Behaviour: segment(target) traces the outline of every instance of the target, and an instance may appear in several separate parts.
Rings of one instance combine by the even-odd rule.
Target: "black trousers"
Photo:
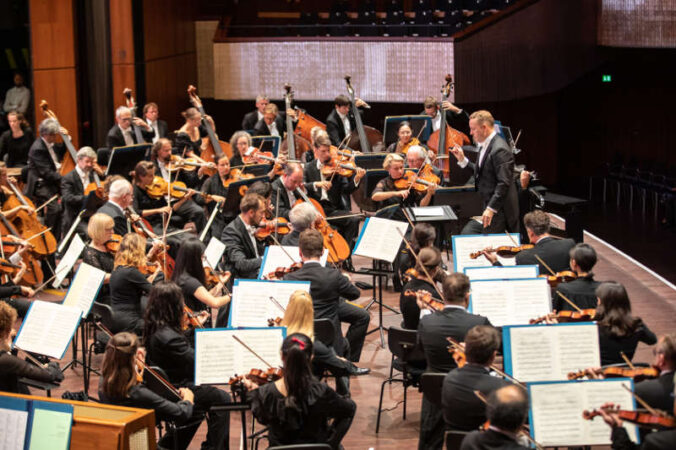
[[[350,249],[354,248],[359,231],[360,218],[356,217],[350,217],[333,220],[329,220],[328,223],[340,233],[349,245]],[[322,206],[324,207],[327,217],[331,217],[349,215],[353,214],[351,211],[335,208],[327,202],[322,202]]]
[[[492,234],[503,233],[507,230],[505,214],[503,210],[500,210],[495,213],[489,226],[484,228],[482,223],[480,223],[473,219],[470,220],[461,231],[461,235],[482,234]]]
[[[338,306],[338,317],[341,322],[349,323],[349,327],[346,334],[346,338],[349,344],[349,355],[343,355],[352,362],[358,362],[360,358],[368,327],[370,320],[370,314],[364,309],[341,300]]]
[[[207,219],[204,208],[200,206],[191,199],[188,200],[172,214],[181,218],[181,229],[184,224],[192,221],[195,225],[198,233],[205,228]]]
[[[44,209],[44,225],[51,228],[51,233],[53,234],[57,241],[59,241],[61,236],[62,208],[58,198],[49,203]],[[41,184],[45,182],[41,182],[35,189],[33,200],[37,208],[56,194],[61,194],[57,191],[53,191],[51,187]]]

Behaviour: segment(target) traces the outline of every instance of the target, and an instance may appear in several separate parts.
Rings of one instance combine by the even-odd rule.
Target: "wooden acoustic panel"
[[[60,124],[68,130],[75,147],[79,148],[79,124],[77,104],[76,75],[76,68],[64,68],[62,69],[55,69],[35,70],[33,73],[33,90],[35,110],[36,134],[38,125],[45,117],[39,105],[42,100],[46,100],[50,110],[56,114]]]
[[[30,8],[31,52],[33,70],[53,68],[75,67],[73,0],[59,0],[58,5],[52,0],[30,0]]]
[[[184,123],[180,113],[191,106],[187,93],[188,84],[195,84],[197,80],[196,69],[196,57],[194,53],[190,53],[153,61],[146,62],[146,97],[148,101],[154,101],[159,105],[160,117],[167,121],[170,131],[177,129]]]

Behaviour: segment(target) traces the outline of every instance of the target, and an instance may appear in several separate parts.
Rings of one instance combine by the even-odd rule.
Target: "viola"
[[[444,309],[444,304],[440,301],[433,298],[431,293],[427,291],[423,290],[414,291],[412,290],[406,290],[404,293],[405,296],[410,297],[415,297],[431,309],[436,311],[440,311]]]
[[[116,254],[119,249],[120,244],[122,239],[122,236],[115,234],[113,234],[110,240],[109,240],[104,244],[109,253]]]
[[[271,235],[276,233],[281,235],[285,235],[291,232],[291,230],[288,222],[284,217],[279,217],[272,220],[261,220],[258,226],[258,229],[255,233],[255,237],[260,240],[265,239]]]
[[[676,427],[676,418],[660,410],[655,410],[655,414],[649,412],[645,410],[639,410],[633,411],[610,408],[601,408],[612,413],[616,413],[620,419],[633,423],[641,427],[652,428],[656,428],[656,427],[668,429]],[[583,411],[583,418],[587,420],[591,420],[595,417],[602,414],[598,409]]]
[[[264,277],[270,280],[279,280],[283,279],[284,275],[294,272],[302,268],[303,264],[299,262],[296,262],[287,267],[278,267],[272,272],[269,273]]]
[[[470,253],[470,259],[476,259],[482,255],[486,252],[495,252],[498,256],[503,257],[513,257],[521,251],[531,249],[535,246],[531,244],[524,244],[519,246],[501,246],[494,248],[489,247],[485,249],[476,252]]]
[[[660,372],[656,369],[652,367],[631,367],[611,366],[613,367],[597,368],[590,368],[574,372],[568,373],[567,377],[569,380],[573,380],[581,378],[585,376],[593,375],[602,376],[605,378],[614,378],[621,377],[632,378],[636,382],[648,379],[653,379],[659,377]]]
[[[580,311],[563,311],[551,313],[529,321],[530,324],[537,324],[549,320],[556,319],[559,323],[593,321],[597,310],[593,309],[585,309]]]
[[[416,268],[408,268],[404,273],[401,280],[407,283],[413,279],[417,279],[425,281],[428,281],[426,276],[418,271]]]
[[[195,108],[197,108],[202,115],[203,119],[203,123],[207,131],[208,137],[203,138],[203,147],[206,146],[201,152],[200,158],[207,162],[215,163],[224,154],[232,158],[232,149],[229,143],[219,140],[215,133],[215,132],[208,120],[205,119],[206,114],[201,101],[196,92],[197,88],[190,84],[187,90],[191,102]],[[207,169],[203,171],[209,176],[214,175],[217,171],[214,169]]]

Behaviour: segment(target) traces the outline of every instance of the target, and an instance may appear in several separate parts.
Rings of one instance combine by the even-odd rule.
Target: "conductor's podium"
[[[38,396],[13,394],[2,392],[0,396],[10,397],[54,403],[69,404],[73,406],[73,422],[71,431],[70,450],[77,450],[84,449],[93,450],[152,450],[156,448],[154,411],[150,410],[109,405],[99,403],[64,400]]]

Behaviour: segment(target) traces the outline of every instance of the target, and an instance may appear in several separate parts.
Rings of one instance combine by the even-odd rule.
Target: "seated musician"
[[[332,145],[338,146],[342,143],[345,144],[344,140],[356,129],[356,124],[354,114],[351,108],[351,103],[349,98],[345,95],[338,95],[334,101],[334,110],[326,117],[326,131],[328,134]],[[362,108],[367,104],[362,100],[356,97],[355,101],[357,108]],[[358,109],[359,114],[363,116],[363,109]]]
[[[156,133],[153,137],[151,142],[154,143],[161,138],[166,138],[168,134],[168,126],[166,121],[159,119],[159,110],[158,105],[154,102],[149,102],[144,105],[143,110],[143,118],[153,130]]]
[[[263,119],[265,107],[269,104],[269,98],[265,95],[261,94],[256,97],[255,104],[256,109],[246,114],[243,118],[241,125],[241,130],[253,130],[256,125],[259,121]]]
[[[181,113],[185,120],[185,122],[175,133],[174,145],[179,155],[183,155],[185,149],[185,157],[199,157],[203,148],[202,139],[208,136],[207,130],[202,123],[203,116],[196,108],[191,107]],[[215,125],[213,119],[208,115],[204,117],[211,126],[214,131],[216,131]]]
[[[466,124],[469,118],[466,112],[448,101],[443,101],[441,106],[446,115],[446,119],[448,124],[457,129],[462,129],[467,135]],[[439,104],[435,98],[429,95],[424,102],[424,110],[419,114],[421,115],[425,114],[432,117],[432,132],[439,130],[441,123],[441,111],[439,107]],[[460,124],[461,121],[464,124]]]
[[[8,180],[12,180],[13,184],[17,186],[16,180],[8,176],[7,166],[4,162],[0,161],[0,207],[4,204],[8,197],[15,194],[9,186]],[[31,213],[34,209],[27,205],[20,204],[13,208],[4,210],[0,210],[0,213],[8,220],[13,219],[19,211],[23,210]]]
[[[216,160],[217,173],[208,178],[201,187],[202,192],[211,196],[212,200],[206,200],[206,205],[209,218],[213,212],[214,208],[222,208],[227,197],[228,193],[228,189],[225,185],[230,173],[230,160],[225,154]],[[210,227],[210,236],[220,238],[224,227],[232,220],[232,216],[227,217],[220,212],[215,215]]]
[[[439,185],[443,177],[440,169],[432,164],[428,156],[428,151],[423,147],[419,145],[411,145],[406,154],[406,167],[412,169],[416,169],[420,170],[424,166],[429,167],[434,175],[440,178]]]
[[[674,401],[674,376],[676,373],[676,333],[671,333],[660,336],[654,349],[654,359],[651,365],[659,371],[659,377],[655,379],[642,381],[634,385],[634,392],[650,406],[654,408],[669,412],[673,409]]]
[[[327,217],[350,215],[350,194],[356,190],[365,173],[364,168],[359,168],[349,177],[344,177],[336,174],[327,176],[322,173],[322,169],[333,161],[330,149],[331,143],[326,133],[319,133],[314,142],[314,161],[306,164],[304,171],[304,180],[308,192],[308,196],[318,201],[323,208]],[[331,222],[345,239],[351,249],[354,245],[359,231],[360,219],[356,217],[349,217],[334,220]]]
[[[16,296],[23,296],[29,298],[34,296],[35,292],[31,287],[20,285],[19,284],[26,273],[28,267],[22,255],[30,249],[27,245],[22,245],[11,255],[6,255],[10,263],[14,263],[20,267],[18,271],[10,277],[0,277],[0,302],[5,303],[15,309],[20,318],[24,318],[28,312],[31,304],[30,300]],[[18,241],[11,235],[6,235],[3,239]]]
[[[231,167],[235,167],[240,168],[245,165],[244,162],[244,156],[248,153],[250,148],[252,148],[252,137],[247,131],[236,131],[232,136],[230,140],[230,144],[233,151],[233,155],[231,161]]]
[[[154,272],[147,276],[140,271],[147,267],[147,260],[152,258],[160,249],[159,243],[153,245],[147,257],[145,251],[146,239],[139,235],[132,232],[123,236],[114,260],[114,268],[109,281],[111,300],[110,304],[113,311],[113,322],[110,330],[114,332],[125,331],[131,331],[141,335],[143,328],[143,315],[145,299],[141,299],[149,293],[153,283],[161,272],[161,267],[157,265]]]
[[[469,303],[470,285],[469,278],[461,273],[453,273],[443,278],[442,287],[444,309],[425,315],[420,320],[418,326],[418,339],[423,348],[427,364],[427,372],[446,373],[458,366],[447,349],[448,345],[447,337],[451,337],[459,342],[463,342],[468,331],[476,325],[491,325],[489,320],[485,317],[467,312],[467,307]],[[442,410],[424,397],[421,408],[421,423],[419,448],[442,448],[444,424]]]
[[[198,239],[193,237],[186,240],[181,244],[172,276],[172,280],[180,287],[186,305],[196,313],[204,313],[204,317],[208,319],[206,323],[211,324],[211,313],[210,308],[220,308],[229,304],[231,296],[223,293],[224,284],[220,282],[216,283],[212,288],[208,289],[202,259],[205,248],[203,243]],[[226,325],[219,322],[219,326]],[[219,317],[224,316],[220,313]]]
[[[312,297],[315,313],[315,319],[328,318],[334,322],[336,334],[335,346],[337,353],[353,362],[359,361],[370,317],[367,311],[353,304],[347,303],[342,299],[357,300],[361,294],[360,290],[352,284],[349,278],[333,267],[325,267],[321,265],[320,259],[324,250],[323,237],[317,230],[309,229],[301,233],[299,241],[299,252],[303,265],[301,269],[285,275],[284,280],[311,281],[310,292]],[[349,322],[350,326],[346,335],[347,345],[342,337],[340,322]],[[362,373],[368,373],[370,369],[357,369]]]
[[[529,405],[527,392],[522,388],[516,385],[508,385],[500,388],[492,392],[488,397],[486,407],[486,413],[490,426],[486,431],[474,431],[464,438],[460,450],[487,449],[485,448],[495,449],[516,450],[521,449],[525,450],[530,448],[519,443],[519,434],[528,417]]]
[[[410,245],[417,254],[421,249],[434,246],[436,241],[436,228],[428,223],[416,223],[410,234]],[[404,246],[393,264],[395,265],[395,269],[401,280],[405,281],[407,270],[416,267],[416,262],[415,257],[410,254],[410,249],[406,246]],[[444,266],[442,261],[440,266]]]
[[[275,213],[279,217],[289,219],[289,212],[294,205],[301,197],[297,190],[305,188],[303,181],[304,177],[304,172],[302,166],[297,163],[289,163],[284,170],[283,175],[271,183],[272,190],[272,194],[271,198]]]
[[[287,246],[298,246],[299,242],[300,234],[307,229],[311,228],[317,219],[317,213],[313,205],[303,202],[293,207],[289,213],[289,220],[292,231],[283,237],[280,244]]]
[[[247,193],[240,202],[240,214],[225,227],[221,236],[221,241],[226,245],[225,258],[233,279],[237,278],[256,279],[261,265],[264,252],[264,243],[256,239],[255,233],[266,212],[265,200],[260,195]]]
[[[428,247],[421,249],[418,253],[418,258],[420,262],[416,264],[415,270],[417,274],[408,276],[409,281],[404,284],[400,297],[400,308],[403,318],[403,328],[417,330],[421,314],[421,310],[416,300],[416,296],[407,296],[405,293],[409,290],[415,292],[421,290],[428,292],[436,299],[441,302],[442,300],[437,292],[434,285],[428,279],[423,266],[433,281],[444,279],[445,274],[441,266],[441,255],[438,249],[434,247]]]
[[[108,197],[108,202],[99,208],[97,212],[105,214],[113,218],[114,222],[114,233],[123,236],[129,231],[127,220],[125,214],[125,210],[134,202],[132,185],[126,179],[120,178],[109,184]]]
[[[247,397],[252,406],[252,412],[257,421],[269,427],[268,439],[271,446],[311,443],[327,443],[334,449],[342,448],[340,442],[347,433],[354,417],[356,405],[351,399],[340,396],[327,385],[313,377],[310,367],[314,347],[311,339],[303,334],[295,333],[287,336],[282,345],[281,351],[284,370],[284,378],[258,387],[254,382],[245,379],[244,383],[249,390]]]
[[[200,421],[194,421],[202,415],[196,411],[194,393],[189,388],[178,388],[181,399],[174,397],[170,400],[150,390],[142,381],[144,367],[138,360],[145,361],[145,352],[140,347],[139,339],[134,333],[122,332],[115,335],[108,341],[104,355],[98,389],[99,399],[103,403],[154,410],[157,420],[173,420],[179,425],[192,424],[187,427],[180,427],[177,432],[178,447],[174,447],[174,435],[167,432],[160,440],[158,444],[159,448],[173,448],[186,449],[200,425]]]
[[[534,248],[523,250],[516,254],[516,265],[539,265],[539,274],[550,274],[550,268],[554,272],[558,272],[569,270],[570,258],[570,251],[575,246],[575,242],[571,239],[558,239],[553,237],[549,234],[550,228],[550,218],[548,214],[541,210],[535,210],[524,215],[524,223],[530,243],[534,245]],[[495,252],[487,251],[483,254],[494,265],[502,265],[497,259]],[[540,260],[542,260],[549,268],[545,267]],[[540,259],[536,258],[536,254]]]
[[[29,388],[18,380],[22,377],[44,382],[57,382],[62,381],[64,377],[56,362],[51,362],[45,367],[39,367],[15,356],[11,352],[13,339],[16,333],[13,327],[17,319],[17,314],[16,310],[6,303],[0,301],[0,391],[21,394],[30,394]]]
[[[82,254],[83,262],[103,271],[106,273],[103,284],[96,297],[97,302],[106,304],[110,304],[110,290],[109,286],[111,275],[114,269],[114,253],[105,245],[112,239],[114,230],[114,220],[108,215],[100,213],[95,213],[89,220],[87,227],[87,232],[91,241],[88,246],[84,249]]]
[[[557,286],[556,290],[574,303],[579,309],[595,309],[598,302],[595,292],[600,284],[600,282],[594,280],[593,275],[591,271],[597,260],[597,256],[593,247],[585,243],[578,243],[570,251],[570,266],[573,272],[577,273],[577,278],[569,282],[562,283]],[[557,311],[572,310],[576,309],[571,305],[557,294],[552,296],[553,309]]]
[[[274,103],[270,103],[264,107],[264,114],[262,119],[258,121],[254,127],[254,131],[253,135],[258,136],[276,136],[283,137],[283,134],[286,130],[285,120],[279,113],[278,107]]]
[[[59,132],[68,136],[68,131],[59,125],[55,119],[45,119],[40,123],[39,130],[40,137],[36,139],[29,150],[28,163],[27,183],[24,191],[37,207],[60,193],[61,176],[59,172],[61,167],[61,160],[66,151],[65,144],[57,143]],[[51,233],[59,240],[61,232],[61,204],[57,201],[51,201],[44,209],[44,225],[51,228]]]
[[[62,178],[61,187],[62,202],[64,209],[62,228],[64,232],[68,232],[83,207],[86,196],[85,191],[89,184],[94,182],[94,164],[96,160],[96,154],[91,147],[83,147],[77,153],[77,158],[75,170],[73,170]],[[78,231],[83,237],[86,224],[81,222]]]
[[[106,139],[106,144],[108,148],[120,147],[151,142],[155,134],[154,130],[141,118],[133,116],[131,109],[125,106],[119,106],[116,110],[115,115],[116,119],[116,123],[108,132]],[[136,131],[137,126],[140,130],[144,142],[137,142]]]
[[[176,225],[181,229],[186,223],[193,222],[197,230],[203,230],[206,224],[206,217],[202,205],[203,201],[201,196],[195,196],[194,191],[190,190],[177,202],[173,206],[174,213],[172,216]],[[178,179],[186,183],[187,187],[197,187],[199,181],[194,177],[178,177],[169,170],[168,165],[171,160],[171,143],[168,139],[162,138],[152,145],[151,154],[151,159],[153,160],[155,167],[154,175],[161,176],[165,182],[170,183]]]
[[[230,395],[224,391],[213,386],[194,386],[195,351],[183,330],[185,318],[183,296],[179,287],[173,282],[160,282],[151,289],[145,314],[144,342],[147,353],[147,360],[153,364],[159,366],[167,375],[169,383],[177,387],[190,389],[194,395],[193,414],[200,416],[208,412],[207,419],[208,429],[205,441],[201,448],[224,449],[229,447],[229,411],[208,411],[212,405],[223,405],[232,402]]]
[[[402,121],[399,125],[397,131],[398,140],[387,147],[386,152],[389,153],[398,153],[403,155],[407,154],[409,148],[413,145],[418,145],[419,143],[418,139],[414,138],[412,132],[411,124],[407,121]]]
[[[492,376],[490,367],[493,363],[501,346],[501,340],[499,332],[493,327],[484,325],[474,327],[468,331],[464,341],[465,347],[466,365],[452,370],[444,378],[442,393],[442,406],[444,419],[447,429],[463,431],[470,431],[478,429],[486,420],[486,410],[484,402],[475,395],[474,391],[479,391],[486,397],[492,392],[511,383],[503,378]]]
[[[24,117],[22,113],[15,111],[8,112],[7,118],[9,129],[3,132],[0,136],[0,161],[5,161],[5,156],[8,167],[23,167],[27,165],[27,160],[30,147],[34,140],[33,131]]]
[[[625,354],[628,359],[632,360],[639,341],[651,345],[657,342],[656,336],[643,322],[640,318],[632,315],[630,301],[625,288],[620,283],[612,282],[602,282],[597,289],[598,305],[594,319],[598,323],[601,360],[602,366],[625,362],[620,353]]]

